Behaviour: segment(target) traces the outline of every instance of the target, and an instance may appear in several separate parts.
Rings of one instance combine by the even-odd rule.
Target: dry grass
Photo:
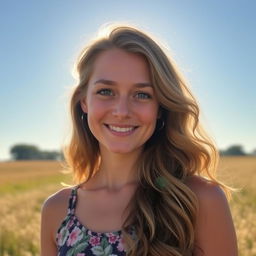
[[[244,256],[256,256],[256,157],[222,157],[220,165],[220,174],[227,183],[234,186],[241,190],[233,194],[233,198],[230,204],[236,230],[237,234],[239,249],[239,255]]]
[[[0,217],[0,256],[35,256],[39,255],[40,214],[41,206],[43,202],[48,196],[62,187],[61,182],[70,182],[70,176],[65,175],[60,171],[63,169],[60,163],[52,161],[30,162],[23,161],[19,162],[0,163],[0,191],[1,195],[0,202]]]
[[[39,256],[40,211],[41,206],[45,198],[62,187],[60,183],[62,181],[67,182],[71,181],[70,176],[65,175],[60,172],[62,168],[59,162],[42,162],[20,162],[0,163],[0,192],[1,196],[0,201],[0,256]],[[230,205],[236,228],[239,246],[240,256],[256,256],[256,203],[256,189],[255,185],[256,181],[256,157],[226,157],[221,159],[220,168],[220,175],[229,185],[241,188],[240,192],[234,194]]]

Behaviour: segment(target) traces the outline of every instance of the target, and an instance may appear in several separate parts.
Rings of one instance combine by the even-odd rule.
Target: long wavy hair
[[[162,130],[157,123],[156,129],[150,139],[145,143],[142,155],[137,164],[140,183],[128,205],[131,210],[122,227],[127,253],[131,256],[184,256],[193,255],[193,251],[196,246],[195,241],[195,226],[198,209],[198,199],[186,184],[186,180],[193,175],[203,176],[226,189],[226,187],[216,179],[215,172],[218,160],[218,154],[214,145],[199,125],[199,107],[188,88],[187,83],[178,70],[175,63],[171,58],[164,47],[151,36],[137,28],[127,25],[113,25],[105,29],[105,34],[103,33],[82,50],[75,66],[78,82],[72,94],[71,103],[71,112],[73,128],[70,141],[64,152],[67,164],[72,169],[76,183],[86,182],[96,173],[101,160],[98,142],[91,132],[80,105],[80,100],[86,95],[88,82],[93,69],[93,65],[99,54],[105,51],[115,48],[121,49],[127,52],[143,56],[148,63],[153,86],[161,111],[161,118],[160,123],[164,123]],[[131,234],[130,229],[131,225],[135,229],[136,239]]]

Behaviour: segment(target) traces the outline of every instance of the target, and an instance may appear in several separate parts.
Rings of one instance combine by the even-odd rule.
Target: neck
[[[109,190],[119,190],[125,186],[133,184],[137,184],[139,180],[138,174],[136,166],[137,161],[140,155],[137,151],[130,154],[119,154],[107,152],[103,150],[101,152],[101,161],[100,165],[99,170],[95,176],[95,181],[98,187],[103,188]]]

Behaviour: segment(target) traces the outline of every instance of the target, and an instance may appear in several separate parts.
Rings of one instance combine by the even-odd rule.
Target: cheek
[[[106,104],[106,102],[99,101],[94,99],[95,100],[88,101],[88,113],[87,111],[88,117],[88,124],[90,129],[93,134],[96,130],[100,129],[101,124],[103,124],[104,120],[105,119],[109,108]]]
[[[158,112],[156,107],[147,107],[149,108],[142,109],[141,113],[141,117],[144,122],[147,123],[154,125],[157,120],[157,116]]]
[[[107,108],[106,103],[102,101],[95,99],[91,99],[93,100],[88,100],[88,114],[94,116],[92,117],[97,116],[103,114],[106,110]]]

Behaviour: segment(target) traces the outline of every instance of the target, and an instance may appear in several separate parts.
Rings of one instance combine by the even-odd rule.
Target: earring
[[[88,114],[83,112],[81,116],[82,123],[86,118],[86,115]]]
[[[161,122],[161,126],[156,130],[158,131],[162,130],[165,125],[165,123],[163,119],[159,119]]]

